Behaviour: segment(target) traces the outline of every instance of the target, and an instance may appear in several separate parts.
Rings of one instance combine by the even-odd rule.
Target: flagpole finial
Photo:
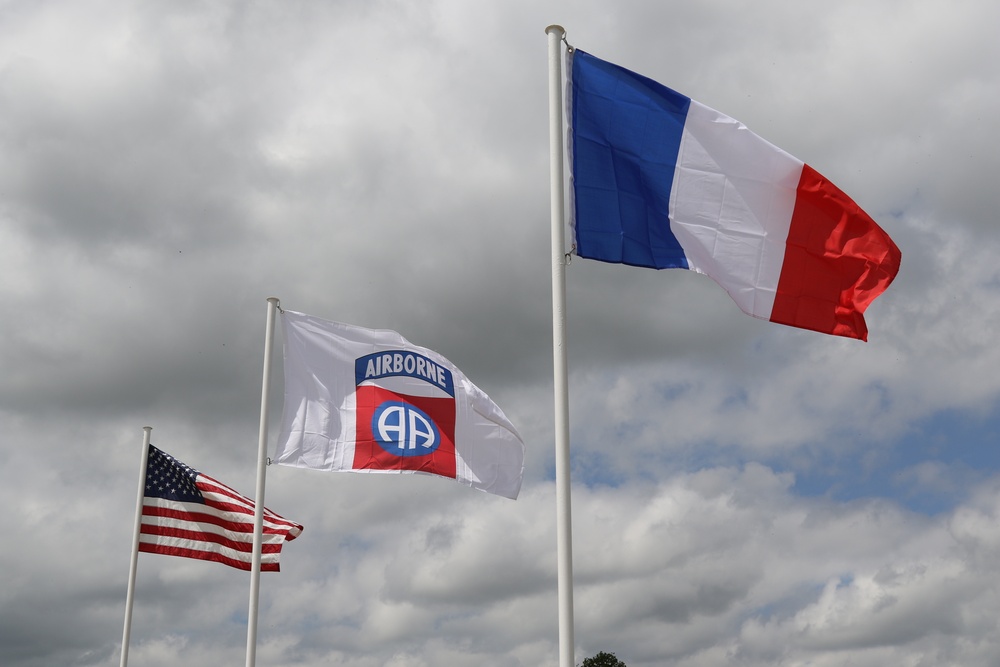
[[[560,38],[565,35],[565,29],[561,26],[557,24],[553,24],[548,26],[545,30],[545,34],[558,33],[560,36]]]

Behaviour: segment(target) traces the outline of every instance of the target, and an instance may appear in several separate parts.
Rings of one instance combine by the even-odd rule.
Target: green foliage
[[[620,660],[612,653],[601,651],[595,655],[584,660],[578,667],[627,667],[625,663]]]

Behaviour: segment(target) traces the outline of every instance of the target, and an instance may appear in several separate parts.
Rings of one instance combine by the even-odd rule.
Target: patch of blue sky
[[[914,511],[930,515],[949,511],[965,499],[969,490],[977,483],[1000,473],[1000,409],[987,413],[953,410],[939,412],[920,421],[906,435],[891,443],[853,443],[840,451],[830,448],[815,453],[793,466],[780,466],[778,461],[770,464],[775,467],[786,467],[796,474],[796,482],[792,490],[803,496],[824,496],[841,501],[872,497],[888,498]]]
[[[827,582],[802,581],[790,588],[783,596],[775,598],[750,610],[746,615],[762,623],[785,620],[792,617],[806,607],[818,601],[826,589]],[[849,572],[839,575],[838,588],[847,587],[853,583],[854,577]]]

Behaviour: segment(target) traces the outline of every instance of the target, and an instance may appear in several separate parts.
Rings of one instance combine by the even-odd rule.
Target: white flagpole
[[[145,426],[144,430],[135,518],[126,601],[126,606],[120,663],[121,667],[127,666],[131,627],[131,623],[138,558],[142,511],[151,431],[153,427]]]
[[[268,417],[268,405],[272,343],[278,298],[268,298],[262,385],[256,488],[254,499],[255,507],[255,528],[252,554],[246,661],[246,667],[255,667],[259,598],[259,586],[261,562],[265,482],[267,459]]]
[[[570,464],[567,353],[566,348],[566,306],[565,267],[567,260],[564,235],[565,218],[564,203],[564,158],[562,74],[562,41],[566,32],[561,26],[553,25],[546,28],[548,40],[550,128],[551,239],[552,265],[553,347],[555,422],[555,447],[559,624],[559,667],[574,667],[574,640]]]

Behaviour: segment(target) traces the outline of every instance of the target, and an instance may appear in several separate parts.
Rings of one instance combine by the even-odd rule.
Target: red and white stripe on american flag
[[[254,524],[254,502],[214,479],[199,472],[194,482],[204,497],[206,503],[184,502],[146,496],[143,501],[139,551],[214,561],[244,570],[251,570]],[[303,526],[287,520],[265,508],[262,539],[261,571],[279,571],[279,558],[283,544],[297,537],[302,531]]]

